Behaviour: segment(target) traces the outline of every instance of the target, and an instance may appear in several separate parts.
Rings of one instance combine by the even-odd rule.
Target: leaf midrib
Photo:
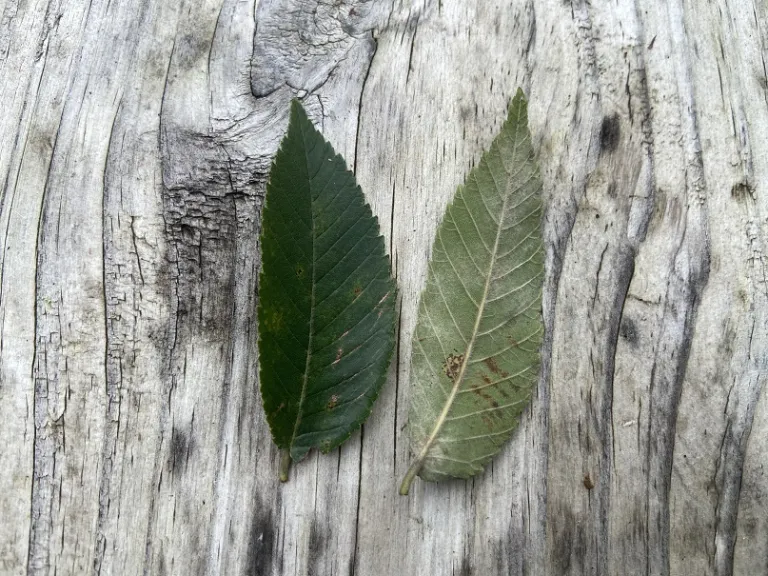
[[[501,212],[502,216],[499,220],[485,283],[481,300],[478,307],[476,317],[471,336],[468,341],[463,362],[450,393],[430,435],[421,451],[409,469],[403,481],[401,488],[401,493],[408,488],[409,484],[420,470],[429,452],[445,422],[452,406],[459,391],[469,363],[483,315],[489,292],[504,221],[509,194],[506,194],[502,204]]]
[[[307,150],[307,142],[305,131],[300,128],[307,172],[307,180],[309,189],[310,217],[312,245],[310,307],[310,314],[308,330],[309,332],[307,344],[305,368],[304,370],[302,386],[294,429],[288,448],[289,455],[294,445],[302,418],[304,402],[307,396],[308,378],[310,365],[312,357],[312,350],[314,335],[314,328],[316,292],[316,249],[315,226],[314,204],[312,196],[312,178],[309,174],[309,158]]]

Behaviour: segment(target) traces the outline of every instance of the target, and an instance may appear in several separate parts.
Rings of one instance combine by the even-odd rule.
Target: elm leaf
[[[261,246],[262,256],[258,303],[260,384],[263,404],[274,441],[283,452],[280,480],[287,480],[288,464],[302,459],[312,447],[327,452],[340,445],[365,421],[383,384],[394,346],[395,286],[390,274],[390,264],[378,223],[345,162],[315,128],[296,99],[291,104],[289,127],[271,168],[262,220]]]
[[[456,193],[436,233],[425,288],[420,301],[411,362],[411,400],[408,423],[414,459],[401,485],[400,493],[406,495],[415,476],[431,482],[453,477],[466,478],[481,472],[511,436],[528,402],[538,377],[540,344],[542,339],[541,296],[544,266],[541,232],[542,206],[542,186],[527,127],[527,102],[519,89],[499,135]]]

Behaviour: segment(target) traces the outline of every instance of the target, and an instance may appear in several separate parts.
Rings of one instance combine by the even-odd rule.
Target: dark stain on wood
[[[170,119],[163,117],[161,123],[162,190],[161,195],[165,242],[165,257],[159,257],[158,284],[163,287],[163,298],[169,314],[162,326],[158,321],[156,342],[168,374],[165,379],[167,388],[172,386],[170,374],[183,364],[183,351],[190,339],[199,337],[208,342],[220,343],[220,360],[227,363],[231,354],[229,348],[232,341],[233,320],[247,313],[234,299],[237,245],[252,243],[254,220],[249,217],[256,208],[256,185],[249,185],[247,190],[238,186],[239,179],[233,172],[243,167],[233,168],[225,150],[211,135],[179,131]],[[250,164],[249,182],[262,182],[266,180],[266,173]]]
[[[308,576],[324,576],[322,561],[322,555],[325,548],[325,537],[322,530],[318,528],[316,519],[312,519],[310,526],[308,553]]]
[[[573,545],[574,531],[574,519],[572,511],[564,506],[561,506],[556,515],[551,516],[558,519],[556,522],[552,522],[553,531],[552,544],[552,561],[554,570],[559,574],[564,574],[568,572],[571,566],[571,558]]]
[[[274,525],[272,509],[278,510],[280,506],[279,497],[274,506],[265,504],[258,495],[253,495],[254,500],[253,519],[251,523],[248,547],[246,554],[246,568],[245,573],[253,576],[272,573],[275,538]]]
[[[594,484],[589,474],[587,474],[589,473],[585,474],[583,480],[583,484],[586,489],[591,491],[594,487]]]
[[[620,121],[618,115],[616,114],[610,116],[606,116],[603,118],[600,132],[600,139],[601,149],[606,152],[612,152],[617,148],[620,136]]]
[[[731,197],[738,202],[745,202],[753,197],[752,189],[748,183],[744,182],[740,182],[732,186],[731,193]]]
[[[183,35],[176,39],[175,44],[175,53],[177,65],[183,70],[191,70],[200,60],[205,59],[211,48],[209,41],[197,34],[190,33]]]
[[[581,569],[584,565],[586,551],[585,531],[579,528],[574,512],[568,505],[561,502],[553,502],[552,513],[547,515],[552,519],[553,532],[552,545],[552,573],[560,574],[573,573],[581,573]]]
[[[629,317],[625,317],[622,322],[620,328],[620,336],[630,344],[634,346],[637,345],[639,339],[638,336],[638,331],[636,326],[633,320]]]
[[[179,428],[174,426],[172,430],[171,439],[171,452],[169,462],[169,468],[172,472],[179,473],[185,469],[191,449],[191,441],[183,431]]]
[[[528,557],[524,544],[529,537],[522,525],[518,526],[514,523],[510,523],[506,536],[499,539],[492,548],[491,554],[494,558],[494,562],[496,570],[493,574],[523,574],[528,573],[525,569]]]

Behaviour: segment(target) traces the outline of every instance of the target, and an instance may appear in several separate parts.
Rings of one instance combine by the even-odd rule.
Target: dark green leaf
[[[415,459],[402,484],[401,493],[406,494],[415,475],[431,481],[452,477],[468,477],[480,472],[512,434],[529,399],[538,375],[542,323],[540,309],[544,259],[541,237],[541,183],[527,128],[527,103],[519,90],[511,105],[507,121],[491,147],[458,190],[437,232],[413,340],[409,428]]]
[[[259,284],[259,352],[261,393],[273,440],[292,460],[302,459],[313,446],[326,453],[347,439],[368,416],[384,381],[394,344],[394,317],[395,287],[379,226],[354,178],[341,157],[312,125],[298,101],[292,102],[289,127],[271,169],[262,221],[262,267]]]

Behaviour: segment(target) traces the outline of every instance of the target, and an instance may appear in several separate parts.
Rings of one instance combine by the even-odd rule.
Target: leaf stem
[[[400,495],[405,496],[409,495],[410,486],[422,467],[423,461],[422,459],[416,459],[411,465],[408,470],[400,486],[399,493]]]
[[[283,449],[285,450],[281,450],[281,457],[279,471],[279,476],[280,482],[287,482],[289,479],[289,472],[291,461],[290,451],[287,449]]]
[[[477,312],[471,336],[467,346],[459,373],[454,378],[453,386],[449,395],[430,435],[427,439],[421,451],[407,472],[400,487],[400,495],[407,495],[412,481],[422,468],[423,463],[448,416],[463,381],[473,351],[489,292],[492,275],[498,252],[504,214],[507,207],[507,199],[502,202],[501,212],[502,216],[498,225],[482,296]],[[441,232],[438,229],[438,239]]]

